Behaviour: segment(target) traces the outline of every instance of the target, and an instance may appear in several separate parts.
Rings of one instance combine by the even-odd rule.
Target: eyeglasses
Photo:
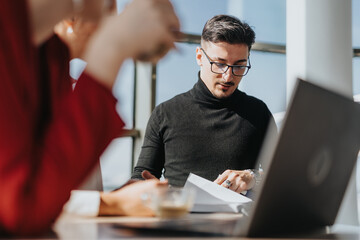
[[[229,65],[222,63],[212,61],[206,53],[203,48],[200,48],[204,53],[211,65],[211,70],[213,73],[220,74],[224,74],[231,66],[232,72],[232,74],[235,76],[245,76],[248,72],[251,67],[250,60],[248,57],[248,61],[249,65],[245,66],[239,65]]]

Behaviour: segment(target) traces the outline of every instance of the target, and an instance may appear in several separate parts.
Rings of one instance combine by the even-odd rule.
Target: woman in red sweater
[[[71,189],[75,188],[91,170],[110,141],[121,132],[123,124],[115,109],[116,100],[112,95],[111,90],[122,62],[127,58],[139,58],[151,61],[156,61],[172,48],[175,38],[173,31],[180,27],[169,0],[133,0],[119,16],[113,13],[100,19],[99,28],[90,41],[85,51],[84,60],[89,64],[77,83],[76,91],[72,92],[70,79],[68,75],[69,56],[67,48],[56,36],[52,35],[54,25],[63,19],[76,15],[84,18],[98,21],[108,7],[102,7],[106,3],[112,3],[112,0],[18,0],[2,2],[0,9],[0,79],[1,83],[0,96],[0,234],[15,235],[37,234],[48,229],[61,211],[63,204],[68,200]],[[139,196],[144,190],[159,184],[156,180],[129,185],[110,197],[103,196],[100,214],[112,211],[116,214],[125,214],[126,202],[130,202],[138,211],[135,215],[140,213],[149,214],[149,210],[141,206]]]

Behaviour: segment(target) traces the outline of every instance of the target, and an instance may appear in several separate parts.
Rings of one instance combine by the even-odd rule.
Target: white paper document
[[[191,172],[183,188],[191,188],[195,190],[196,194],[193,207],[191,212],[231,212],[236,213],[240,212],[243,206],[248,203],[252,202],[252,200],[240,194],[228,189],[221,186],[213,182],[196,175]]]

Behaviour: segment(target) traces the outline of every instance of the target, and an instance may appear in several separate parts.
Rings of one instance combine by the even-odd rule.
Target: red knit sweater
[[[69,65],[68,50],[57,37],[53,37],[39,48],[32,44],[26,0],[15,1],[2,1],[0,8],[0,189],[0,234],[5,232],[9,234],[23,235],[39,233],[49,228],[60,212],[64,203],[68,200],[71,189],[75,188],[98,161],[100,155],[109,143],[113,137],[117,136],[124,124],[117,114],[115,108],[116,101],[109,90],[101,85],[86,73],[79,79],[76,91],[72,93],[68,67]]]

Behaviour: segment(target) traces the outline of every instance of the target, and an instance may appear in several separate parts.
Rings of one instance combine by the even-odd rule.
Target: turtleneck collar
[[[234,91],[234,93],[230,96],[226,98],[221,99],[217,98],[212,94],[203,81],[200,77],[200,71],[198,74],[198,80],[191,91],[191,93],[193,97],[201,101],[205,101],[205,102],[217,105],[222,105],[227,104],[232,102],[232,101],[240,92],[238,89]]]

